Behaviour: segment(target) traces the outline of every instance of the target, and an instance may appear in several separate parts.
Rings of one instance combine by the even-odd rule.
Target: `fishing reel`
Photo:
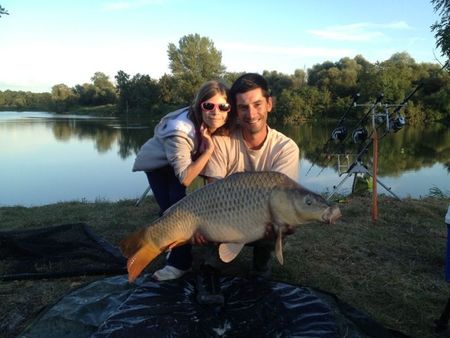
[[[336,141],[337,142],[342,142],[346,137],[348,133],[348,131],[346,127],[344,126],[343,126],[335,128],[332,132],[331,135],[332,140]]]
[[[360,128],[356,128],[352,133],[352,139],[355,144],[362,143],[366,140],[368,136],[368,132],[366,128],[362,127],[358,127]]]
[[[406,124],[406,118],[403,116],[399,115],[395,118],[391,118],[389,121],[389,130],[395,132],[396,132],[403,128]]]

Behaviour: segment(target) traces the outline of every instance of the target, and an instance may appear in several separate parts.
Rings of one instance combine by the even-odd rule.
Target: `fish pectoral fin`
[[[283,254],[283,245],[282,236],[283,232],[282,227],[278,227],[278,231],[275,246],[275,254],[280,264],[283,265],[284,261]]]
[[[129,282],[133,282],[139,275],[148,264],[162,252],[156,247],[146,244],[141,247],[135,254],[128,259],[127,264],[128,276]]]
[[[227,263],[231,261],[236,258],[236,257],[242,249],[244,247],[245,243],[221,243],[219,246],[219,256],[222,261]]]

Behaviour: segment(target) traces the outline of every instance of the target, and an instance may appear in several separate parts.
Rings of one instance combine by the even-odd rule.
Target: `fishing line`
[[[322,147],[322,151],[313,161],[305,176],[307,176],[315,164],[315,163],[323,153],[327,151],[330,142],[334,140],[342,140],[342,141],[346,138],[347,134],[347,128],[343,124],[347,115],[350,111],[356,104],[358,99],[359,99],[360,93],[357,93],[352,96],[352,101],[350,105],[349,105],[347,109],[341,117],[336,126],[333,130],[330,137]]]

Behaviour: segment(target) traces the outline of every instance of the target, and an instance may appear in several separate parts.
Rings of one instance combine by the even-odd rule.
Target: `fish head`
[[[328,223],[335,223],[337,219],[342,215],[339,209],[336,205],[332,205],[324,198],[322,196],[302,187],[298,187],[296,188],[280,189],[272,193],[271,200],[271,210],[275,223],[293,225],[304,224],[317,221]]]
[[[297,216],[297,218],[301,221],[300,224],[313,221],[319,221],[334,224],[341,215],[339,208],[335,205],[331,205],[327,200],[320,195],[305,189],[297,189],[293,195],[293,203]]]

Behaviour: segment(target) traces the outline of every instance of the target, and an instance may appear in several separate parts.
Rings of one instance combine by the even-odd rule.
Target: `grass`
[[[335,225],[325,225],[315,224],[299,227],[294,235],[290,236],[284,250],[285,266],[274,263],[273,278],[334,293],[341,299],[388,327],[402,332],[413,337],[439,337],[434,332],[434,320],[439,317],[449,296],[448,285],[444,278],[446,243],[447,234],[444,217],[450,201],[447,195],[418,199],[404,199],[399,201],[386,196],[379,196],[379,219],[373,223],[370,213],[371,196],[358,196],[340,203],[343,218]],[[157,207],[150,196],[140,207],[136,208],[133,201],[122,201],[115,203],[100,201],[93,203],[79,202],[61,203],[39,207],[0,207],[1,230],[43,227],[67,223],[82,222],[90,224],[99,234],[115,245],[125,236],[137,227],[149,223],[157,217]],[[0,336],[8,338],[16,335],[47,306],[53,303],[72,289],[101,277],[78,277],[68,279],[0,282]],[[245,248],[243,253],[231,264],[237,268],[236,273],[247,270],[250,259],[249,249]],[[152,271],[162,264],[162,257],[148,268]],[[201,247],[193,253],[201,253]]]

